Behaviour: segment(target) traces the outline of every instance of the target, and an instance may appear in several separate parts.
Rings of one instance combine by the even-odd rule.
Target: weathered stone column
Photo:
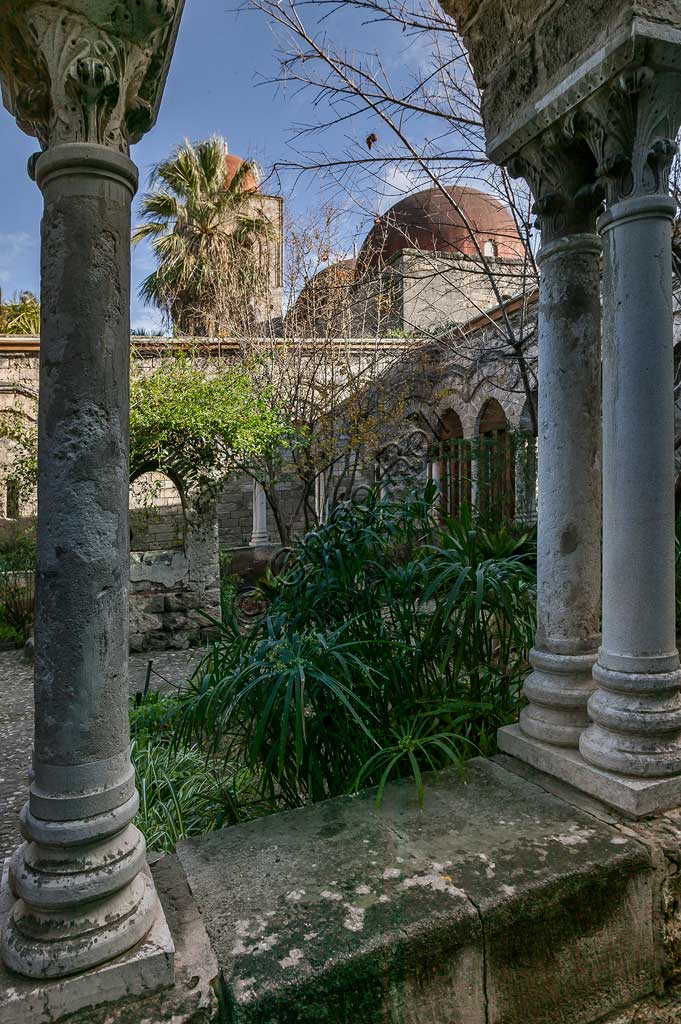
[[[587,155],[548,132],[511,163],[512,173],[526,177],[534,192],[543,241],[538,258],[540,269],[538,386],[538,474],[539,482],[537,560],[538,584],[536,641],[529,657],[534,670],[524,685],[529,704],[521,713],[520,726],[524,736],[560,747],[576,747],[588,721],[586,705],[593,688],[592,671],[599,644],[601,496],[600,475],[600,240],[595,232],[597,203],[591,186],[593,170]],[[502,749],[509,749],[503,729],[500,738]]]
[[[269,536],[267,528],[267,500],[265,491],[261,483],[255,480],[253,482],[253,530],[250,545],[254,547],[269,544]]]
[[[576,747],[588,720],[586,705],[593,688],[592,671],[599,644],[601,496],[600,461],[600,241],[595,234],[579,233],[544,243],[539,255],[541,272],[539,322],[539,401],[537,559],[538,580],[536,641],[530,657],[534,671],[524,685],[529,704],[521,713],[520,724],[525,734],[553,744]]]
[[[681,76],[641,67],[623,74],[588,104],[582,127],[599,160],[599,172],[606,188],[608,208],[598,223],[604,241],[604,289],[603,422],[604,454],[603,641],[594,675],[599,687],[588,703],[593,723],[579,741],[584,760],[601,768],[637,777],[671,776],[681,771],[681,674],[675,632],[673,336],[671,242],[676,203],[668,194],[668,177],[681,115]]]
[[[130,230],[131,203],[138,175],[126,151],[153,122],[180,10],[173,2],[87,5],[90,17],[75,12],[73,3],[0,3],[0,67],[5,102],[23,128],[39,137],[44,150],[32,167],[44,199],[41,256],[41,327],[38,516],[35,646],[35,740],[30,797],[20,819],[26,841],[11,859],[10,882],[16,901],[2,932],[2,955],[7,967],[33,977],[57,977],[83,971],[126,952],[147,934],[161,911],[146,867],[144,839],[132,823],[138,802],[129,747],[127,663]]]

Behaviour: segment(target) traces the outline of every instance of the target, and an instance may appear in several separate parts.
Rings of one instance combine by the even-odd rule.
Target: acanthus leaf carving
[[[561,123],[543,132],[506,165],[512,177],[524,177],[535,199],[532,211],[537,217],[536,226],[541,229],[543,244],[558,237],[579,233],[591,233],[595,231],[596,211],[603,201],[594,176],[593,161],[582,143],[571,137]]]
[[[164,53],[177,13],[177,0],[112,0],[100,5],[96,22],[87,13],[92,7],[81,0],[58,4],[34,0],[0,0],[0,67],[5,105],[13,112],[21,128],[39,139],[42,148],[66,142],[95,142],[127,153],[130,143],[137,141],[151,127],[154,118],[152,77],[161,73]]]
[[[681,123],[681,75],[674,72],[658,71],[645,65],[627,70],[603,86],[570,115],[572,137],[582,137],[593,153],[597,164],[596,175],[605,193],[608,205],[633,197],[668,194],[670,169],[677,150],[675,138]]]

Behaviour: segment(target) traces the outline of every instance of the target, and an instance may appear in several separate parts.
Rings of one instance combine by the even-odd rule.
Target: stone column
[[[265,491],[263,487],[259,482],[254,480],[253,485],[253,532],[249,545],[254,547],[269,544],[269,536],[267,526],[267,499]]]
[[[160,915],[159,902],[145,864],[145,842],[133,822],[138,803],[129,745],[127,656],[128,638],[128,490],[130,218],[138,171],[127,155],[128,145],[152,125],[179,15],[174,4],[130,3],[119,37],[110,33],[122,4],[102,2],[89,18],[73,12],[73,4],[0,4],[0,68],[4,99],[24,129],[38,136],[45,152],[31,165],[44,198],[41,252],[41,328],[38,514],[35,645],[35,741],[29,801],[21,815],[24,842],[11,859],[10,883],[16,902],[2,932],[1,951],[6,965],[19,973],[41,978],[74,974],[118,956],[140,942]],[[26,83],[31,68],[37,81]]]
[[[592,671],[599,645],[601,496],[600,461],[600,243],[596,234],[578,233],[547,242],[540,251],[538,462],[539,484],[537,531],[537,634],[530,660],[534,670],[525,683],[525,692],[530,704],[521,712],[520,725],[526,735],[561,746],[576,747],[588,720],[586,705],[593,688]]]
[[[603,464],[604,468],[603,639],[594,676],[599,687],[588,702],[592,724],[580,739],[580,754],[592,765],[629,776],[662,777],[681,773],[681,673],[675,635],[674,426],[671,238],[676,204],[668,195],[668,179],[681,113],[681,77],[643,67],[623,74],[588,106],[584,130],[596,153],[609,207],[599,222],[604,248]]]
[[[326,520],[326,479],[323,471],[315,478],[315,515],[319,524],[323,524]]]
[[[537,633],[530,659],[533,669],[523,689],[529,702],[519,718],[523,735],[550,745],[575,748],[588,723],[587,702],[593,689],[592,672],[599,644],[601,496],[600,465],[600,241],[596,233],[596,199],[590,185],[589,161],[565,143],[557,144],[555,133],[546,133],[511,169],[525,176],[533,187],[543,240],[538,259],[540,270],[538,384],[538,442]]]

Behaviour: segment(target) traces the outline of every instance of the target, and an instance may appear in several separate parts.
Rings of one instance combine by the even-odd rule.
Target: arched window
[[[470,503],[471,493],[471,475],[470,446],[464,439],[463,429],[460,417],[453,410],[449,410],[442,416],[439,441],[437,442],[441,496],[441,509],[444,516],[458,517],[463,506]]]
[[[484,242],[483,250],[485,257],[496,258],[498,253],[497,244],[493,239],[489,239]]]
[[[159,472],[151,471],[140,475],[131,483],[129,499],[130,517],[130,547],[133,552],[170,550],[184,547],[185,537],[185,518],[182,498],[177,487],[169,477]]]
[[[515,461],[513,441],[505,414],[499,402],[491,398],[485,403],[480,417],[478,430],[479,436],[477,489],[477,510],[482,519],[494,524],[512,521],[515,513]]]

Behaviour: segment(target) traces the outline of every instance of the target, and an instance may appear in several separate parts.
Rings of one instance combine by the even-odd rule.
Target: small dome
[[[349,308],[351,288],[354,281],[356,261],[353,257],[335,262],[317,272],[302,288],[288,316],[289,323],[297,333],[315,333],[340,321]]]
[[[226,187],[231,184],[240,168],[245,162],[241,157],[231,154],[226,154],[224,159],[226,171]],[[255,170],[246,174],[243,184],[243,192],[259,192],[259,184]]]
[[[452,201],[437,188],[431,188],[405,197],[378,218],[364,241],[358,260],[359,272],[375,271],[404,249],[412,249],[443,253],[459,253],[475,258],[478,254],[466,222],[470,224],[483,255],[505,259],[519,259],[525,250],[510,210],[497,199],[475,188],[460,186],[449,186],[444,189]]]

